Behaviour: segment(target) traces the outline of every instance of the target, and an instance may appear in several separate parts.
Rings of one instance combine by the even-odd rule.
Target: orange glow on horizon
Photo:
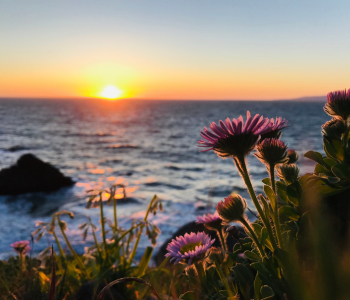
[[[124,93],[125,92],[116,87],[111,85],[108,86],[106,86],[101,93],[101,97],[110,100],[114,100],[122,98],[122,96]]]

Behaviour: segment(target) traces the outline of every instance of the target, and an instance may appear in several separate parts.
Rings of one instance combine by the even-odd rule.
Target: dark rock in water
[[[13,146],[7,149],[6,150],[10,152],[15,152],[20,151],[27,150],[29,149],[23,146],[17,145],[16,145],[14,146]]]
[[[39,192],[48,192],[55,191],[61,188],[73,185],[74,181],[69,177],[64,176],[59,170],[48,163],[43,162],[32,154],[25,154],[20,157],[15,165],[0,171],[0,195],[16,195],[24,193]]]
[[[194,221],[189,223],[188,223],[176,231],[176,233],[162,245],[157,253],[154,257],[155,262],[159,266],[165,258],[165,254],[167,253],[166,248],[169,243],[178,236],[184,235],[185,233],[198,232],[203,232],[203,231],[211,236],[211,238],[215,238],[215,241],[213,245],[215,247],[221,247],[220,241],[218,236],[217,235],[216,231],[206,229],[203,224],[198,224]],[[234,239],[231,235],[228,235],[227,242],[227,248],[229,252],[232,252],[233,247],[238,241]],[[240,238],[243,238],[247,236],[242,227],[236,227],[239,229],[240,233]]]

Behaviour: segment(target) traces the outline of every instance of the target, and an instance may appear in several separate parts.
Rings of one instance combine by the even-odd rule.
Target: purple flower
[[[239,195],[238,194],[234,194],[229,196],[223,200],[219,202],[216,206],[217,211],[220,217],[223,221],[227,223],[240,221],[244,216],[247,205],[246,200]]]
[[[260,142],[268,138],[275,138],[279,139],[282,133],[281,130],[287,127],[287,121],[281,117],[277,118],[277,116],[275,121],[272,117],[268,126],[269,127],[269,131],[265,132],[266,133],[261,134],[261,137]]]
[[[259,143],[256,148],[257,152],[253,154],[261,161],[261,162],[268,166],[273,165],[284,163],[285,163],[289,160],[287,147],[284,142],[278,139],[272,138],[268,138]]]
[[[18,254],[24,254],[24,255],[28,253],[31,249],[30,245],[29,247],[30,242],[28,241],[18,241],[12,244],[11,245]]]
[[[212,214],[208,213],[207,215],[199,216],[196,217],[197,219],[196,223],[201,224],[203,224],[207,229],[212,230],[221,230],[223,226],[222,223],[222,221],[220,217],[216,211],[214,214]]]
[[[175,264],[178,264],[180,262],[190,264],[203,260],[205,258],[207,250],[210,249],[215,240],[215,239],[211,240],[211,237],[204,232],[200,232],[196,233],[192,232],[189,234],[187,233],[183,236],[176,237],[176,239],[173,239],[168,245],[166,249],[169,252],[164,256],[168,257],[172,257],[170,261],[174,261],[175,259]]]
[[[223,158],[232,157],[243,157],[250,153],[254,148],[259,139],[260,135],[271,131],[269,124],[271,123],[267,117],[265,119],[257,114],[252,119],[250,112],[247,110],[247,120],[244,125],[243,117],[241,115],[237,120],[232,118],[232,122],[228,117],[224,123],[221,119],[218,126],[215,122],[210,124],[210,132],[205,126],[201,134],[204,139],[198,141],[199,145],[197,146],[208,148],[201,152],[212,150],[216,152],[218,156]]]
[[[330,92],[327,96],[327,102],[325,105],[324,109],[326,113],[337,118],[342,118],[345,122],[350,115],[350,88],[347,92],[346,89],[343,91],[338,91]]]

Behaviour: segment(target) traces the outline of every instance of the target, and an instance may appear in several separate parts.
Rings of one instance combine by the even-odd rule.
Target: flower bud
[[[288,156],[289,160],[288,160],[287,164],[292,164],[296,163],[299,157],[299,156],[298,152],[294,151],[296,150],[290,149],[288,151]]]
[[[341,119],[334,118],[322,125],[322,132],[323,136],[338,138],[341,138],[342,134],[344,134],[346,130],[346,126],[345,122]]]
[[[225,231],[228,233],[237,240],[239,239],[240,232],[238,228],[234,225],[231,225],[227,227]]]
[[[277,176],[288,184],[291,184],[299,179],[299,169],[297,165],[293,164],[284,164],[286,165],[281,165],[278,167],[277,168]]]
[[[231,195],[218,203],[216,206],[217,211],[220,217],[223,221],[227,223],[239,221],[243,218],[244,218],[245,211],[247,207],[247,205],[246,200],[239,195],[237,194],[233,194],[235,195]]]
[[[277,139],[266,139],[259,143],[256,147],[257,152],[253,154],[260,160],[260,161],[266,165],[274,165],[278,164],[285,163],[289,160],[288,156],[287,147],[283,142]]]

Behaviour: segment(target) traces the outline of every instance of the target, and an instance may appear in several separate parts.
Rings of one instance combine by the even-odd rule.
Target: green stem
[[[275,200],[274,215],[274,219],[277,237],[279,245],[283,250],[283,242],[280,227],[280,225],[278,213],[278,202],[276,190],[275,177],[274,173],[275,165],[273,164],[271,164],[269,170],[271,183],[273,191],[275,195]]]
[[[100,193],[100,212],[101,226],[103,242],[105,254],[106,259],[107,261],[107,245],[106,240],[105,227],[104,220],[103,205],[102,196]]]
[[[249,223],[242,217],[240,220],[240,221],[247,229],[250,233],[254,241],[257,246],[262,258],[265,256],[265,252],[254,231]]]
[[[137,248],[143,231],[143,226],[141,226],[141,227],[136,240],[132,251],[129,257],[128,264],[131,265],[133,259],[136,254]]]
[[[60,270],[64,270],[64,269],[61,262],[60,258],[55,252],[54,250],[53,253],[53,254]]]
[[[203,262],[197,262],[199,263],[195,263],[194,265],[196,269],[200,282],[202,282],[206,277],[205,271],[203,266]]]
[[[118,227],[117,214],[117,198],[116,200],[114,196],[113,202],[114,210],[114,232],[116,232]]]
[[[57,245],[59,249],[61,255],[64,259],[66,258],[65,254],[63,250],[56,234],[54,230],[53,233],[53,234]]]
[[[26,270],[25,265],[25,255],[22,254],[24,253],[20,253],[19,255],[20,265],[20,271],[23,276],[23,273],[25,273],[25,268]]]
[[[139,233],[136,240],[132,251],[129,258],[128,263],[130,266],[131,264],[133,259],[136,254],[137,249],[138,245],[139,242],[143,231],[143,226],[141,226]],[[149,205],[144,218],[144,222],[146,222],[151,209],[153,207],[153,203],[157,200],[157,196],[155,195],[152,199]]]
[[[97,238],[93,227],[91,227],[92,232],[96,247],[99,254],[101,257],[101,249],[97,240]]]
[[[222,230],[218,230],[220,241],[223,249],[226,254],[226,245],[225,240],[223,235]]]
[[[246,162],[244,157],[242,158],[238,158],[238,163],[239,165],[237,167],[240,172],[243,179],[246,185],[251,198],[269,234],[272,245],[274,249],[277,249],[278,247],[276,243],[275,238],[272,231],[271,225],[269,221],[266,217],[259,203],[253,188],[249,175],[246,165]],[[236,160],[235,163],[237,164]]]
[[[60,225],[60,219],[58,214],[57,216],[57,220],[63,236],[67,245],[75,259],[76,259],[81,269],[85,270],[85,266],[84,265],[80,259],[80,258],[74,250],[71,245],[65,233],[63,228]]]
[[[216,268],[216,269],[221,281],[225,287],[229,295],[229,297],[235,297],[233,296],[237,294],[237,292],[235,289],[235,285],[234,287],[231,283],[231,286],[226,275],[227,274],[231,273],[226,265],[221,263],[217,257],[218,256],[214,256],[213,258]],[[221,269],[224,268],[225,268],[225,270]]]

